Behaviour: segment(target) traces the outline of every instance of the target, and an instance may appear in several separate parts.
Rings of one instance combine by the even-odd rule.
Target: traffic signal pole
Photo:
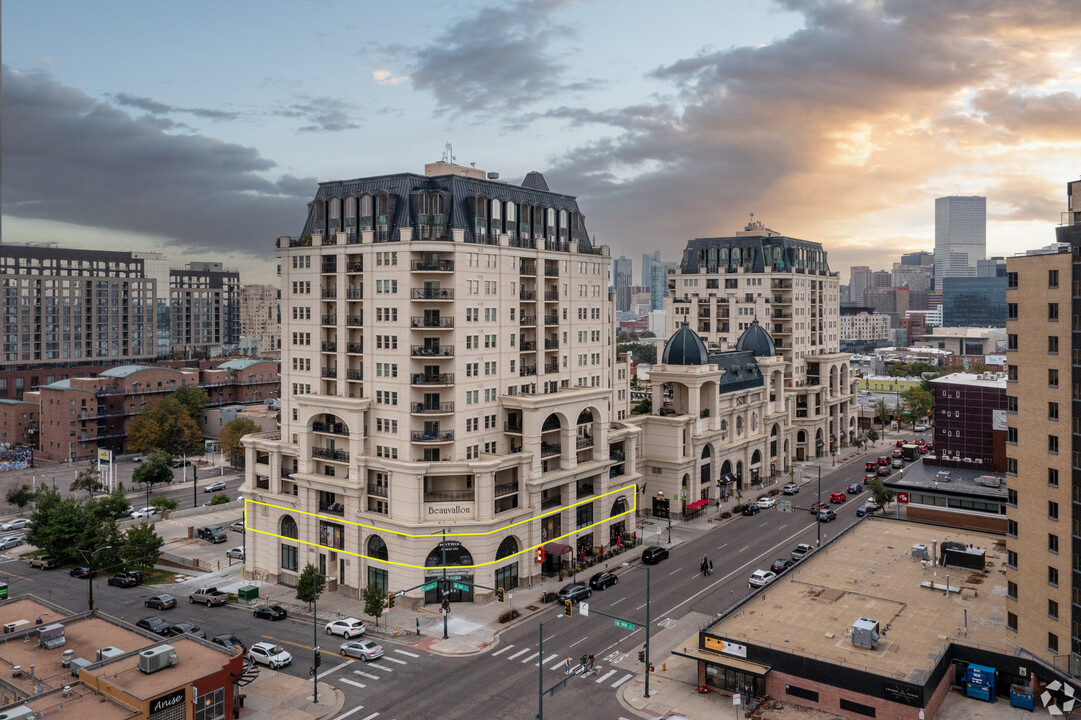
[[[448,639],[449,593],[447,582],[446,547],[446,529],[443,529],[442,534],[443,539],[441,543],[442,563],[442,583],[441,588],[442,592],[441,605],[443,612],[443,639]]]

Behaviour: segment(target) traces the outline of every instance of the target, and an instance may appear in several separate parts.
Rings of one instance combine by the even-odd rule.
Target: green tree
[[[168,511],[176,509],[179,503],[176,499],[163,495],[155,495],[150,498],[149,505],[158,509],[158,511]]]
[[[109,512],[109,506],[105,499],[80,502],[74,498],[61,498],[56,490],[49,488],[42,488],[31,517],[33,523],[27,534],[27,542],[34,545],[63,562],[89,562],[87,555],[97,549],[109,547],[95,556],[93,562],[96,568],[110,568],[118,565],[118,549],[120,545],[120,536],[116,521]]]
[[[104,490],[104,485],[100,478],[100,474],[96,465],[92,465],[78,472],[76,479],[71,484],[69,489],[73,492],[77,492],[81,490],[87,490],[89,499],[93,497],[95,493]]]
[[[255,422],[247,418],[238,418],[226,424],[219,433],[219,439],[224,453],[235,465],[235,459],[244,456],[245,450],[240,440],[246,435],[263,431]]]
[[[641,415],[650,414],[652,411],[652,405],[651,400],[647,398],[635,404],[631,410],[631,415]]]
[[[657,355],[657,350],[656,345],[643,343],[629,343],[631,344],[619,345],[617,348],[618,352],[622,353],[626,352],[631,354],[643,362],[651,364],[656,363]]]
[[[921,376],[925,373],[937,373],[938,368],[930,364],[922,362],[914,362],[909,367],[909,373],[914,376]]]
[[[884,400],[879,400],[875,405],[875,416],[880,423],[881,427],[885,428],[886,424],[890,421],[891,413]]]
[[[367,585],[363,591],[364,609],[365,614],[374,619],[377,623],[382,614],[382,610],[384,605],[384,589],[378,583],[372,582]]]
[[[185,386],[178,389],[171,394],[171,397],[178,401],[184,408],[188,416],[198,423],[201,417],[202,410],[209,404],[210,399],[204,389],[196,386]]]
[[[32,490],[30,484],[23,484],[22,486],[10,489],[6,495],[7,501],[18,508],[21,515],[26,506],[34,502],[38,494],[36,490]]]
[[[128,528],[123,534],[120,542],[119,553],[120,558],[126,566],[138,568],[148,571],[153,568],[158,561],[164,541],[157,533],[153,525],[149,524],[137,524]]]
[[[132,474],[132,482],[141,483],[148,494],[153,492],[156,485],[171,483],[174,477],[171,465],[172,455],[164,450],[156,450],[151,452],[147,460],[134,470]]]
[[[123,484],[119,482],[117,488],[110,494],[98,499],[97,502],[103,513],[110,517],[117,518],[123,517],[128,515],[130,505]]]
[[[886,487],[880,479],[876,478],[869,486],[872,496],[876,504],[884,511],[887,504],[893,500],[894,494],[892,490]]]
[[[904,363],[897,362],[894,363],[888,368],[887,373],[889,377],[907,377],[910,373],[910,367]]]
[[[867,439],[869,440],[872,445],[879,439],[878,433],[873,428],[868,431],[867,435]]]
[[[639,336],[641,339],[656,338],[656,334],[651,331],[647,330],[643,332]]]
[[[298,579],[296,587],[296,595],[297,599],[310,605],[321,595],[325,588],[325,577],[317,573],[316,568],[310,563],[305,566]]]
[[[191,415],[188,406],[175,397],[175,392],[142,411],[133,422],[128,432],[128,443],[131,449],[139,451],[150,451],[157,448],[167,451],[171,454],[191,453],[203,447],[202,434],[198,418]]]
[[[910,417],[916,420],[921,420],[928,416],[928,411],[933,408],[934,397],[932,393],[924,390],[920,387],[910,387],[900,393],[900,398],[904,401],[904,406],[910,413]]]
[[[228,495],[224,493],[216,493],[212,498],[208,504],[212,506],[228,503],[230,499]]]

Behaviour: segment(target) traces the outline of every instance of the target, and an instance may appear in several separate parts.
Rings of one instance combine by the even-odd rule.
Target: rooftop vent
[[[854,646],[873,650],[878,644],[880,636],[879,625],[878,621],[861,617],[852,624],[851,631],[851,639]]]
[[[10,634],[15,632],[30,624],[29,620],[23,619],[5,623],[3,626],[3,630],[4,634]]]
[[[23,705],[18,707],[8,709],[4,711],[0,712],[0,720],[22,720],[34,717],[34,711],[26,705]]]
[[[178,658],[174,648],[170,645],[162,645],[139,652],[139,670],[146,674],[151,674],[159,671],[165,668],[178,664]]]
[[[54,649],[62,646],[66,644],[66,639],[64,635],[64,626],[59,623],[53,623],[39,628],[37,632],[40,645],[46,649]]]
[[[91,661],[81,658],[74,658],[70,664],[71,675],[78,678],[80,669],[88,667],[93,664]]]
[[[62,668],[70,668],[72,661],[74,660],[75,654],[74,650],[70,649],[66,649],[63,653],[62,658]]]
[[[1000,477],[989,475],[978,476],[976,480],[980,485],[991,488],[1000,488],[1002,480]]]

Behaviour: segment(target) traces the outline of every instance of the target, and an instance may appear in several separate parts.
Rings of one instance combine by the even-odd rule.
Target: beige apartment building
[[[331,577],[330,586],[355,595],[373,581],[387,591],[410,590],[402,602],[439,602],[432,581],[448,571],[468,590],[454,589],[450,601],[471,601],[476,585],[509,589],[529,583],[570,555],[608,546],[633,528],[639,429],[628,423],[629,371],[614,347],[614,298],[607,292],[608,247],[593,247],[574,197],[550,191],[540,173],[530,173],[520,186],[476,170],[444,162],[427,165],[425,175],[407,173],[320,184],[300,237],[279,239],[282,285],[282,431],[247,437],[247,570],[273,581],[292,585],[308,562]]]
[[[1081,320],[1079,276],[1074,266],[1081,256],[1081,208],[1074,204],[1081,198],[1081,180],[1068,184],[1069,209],[1057,231],[1060,244],[1043,253],[1012,257],[1007,260],[1007,541],[1007,628],[1016,633],[1016,642],[1024,650],[1076,676],[1081,674],[1081,586],[1078,571],[1081,516],[1076,504],[1081,497],[1076,477],[1079,466],[1079,371],[1081,360],[1073,335]]]
[[[281,290],[276,285],[256,284],[240,286],[239,297],[239,318],[242,343],[246,340],[254,347],[260,357],[278,357],[280,350],[280,325],[278,316]]]

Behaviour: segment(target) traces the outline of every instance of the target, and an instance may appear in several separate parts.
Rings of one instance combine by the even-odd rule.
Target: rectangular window
[[[1048,552],[1058,553],[1059,547],[1058,535],[1048,533]]]
[[[1019,346],[1018,343],[1018,338],[1017,334],[1011,333],[1007,335],[1007,351],[1017,351]]]
[[[876,717],[876,708],[842,698],[841,698],[839,702],[840,709],[845,710],[869,717]]]
[[[1048,468],[1048,485],[1051,487],[1058,487],[1059,483],[1058,470],[1054,468]]]
[[[289,545],[281,544],[281,569],[296,572],[298,569],[298,547]]]
[[[1048,501],[1048,518],[1054,520],[1059,520],[1059,512],[1058,503],[1053,501]]]
[[[1006,625],[1007,629],[1012,631],[1017,632],[1018,628],[1017,617],[1016,613],[1008,612],[1007,615]]]
[[[1056,303],[1048,303],[1048,321],[1058,321],[1059,317],[1058,304]]]
[[[1058,340],[1059,340],[1058,336],[1048,336],[1048,354],[1058,354],[1059,346]]]
[[[1007,427],[1007,442],[1015,444],[1018,442],[1018,429],[1015,427]]]
[[[1018,307],[1017,303],[1007,303],[1007,320],[1018,320]]]
[[[1056,587],[1058,586],[1058,571],[1055,567],[1048,566],[1047,573],[1047,581],[1049,585]]]
[[[819,698],[819,694],[817,691],[809,690],[792,685],[786,683],[785,688],[785,692],[790,695],[814,702],[818,702]]]
[[[1059,284],[1058,281],[1058,270],[1048,270],[1048,288],[1057,288]]]
[[[218,688],[198,697],[197,695],[194,702],[195,706],[194,720],[220,720],[225,717],[225,699],[224,688]]]
[[[1057,388],[1059,383],[1059,375],[1058,370],[1054,369],[1048,369],[1048,386],[1053,388]]]
[[[1049,618],[1057,620],[1059,615],[1058,604],[1056,601],[1048,599],[1048,614]]]
[[[1056,634],[1048,632],[1048,650],[1053,653],[1058,653],[1059,647],[1058,638]]]
[[[1059,417],[1058,403],[1054,402],[1048,402],[1048,419],[1057,421]]]
[[[1018,587],[1016,583],[1012,581],[1007,581],[1007,591],[1006,595],[1008,599],[1017,600],[1018,598]]]
[[[1008,289],[1014,289],[1018,288],[1018,272],[1008,272],[1007,275],[1007,285]]]
[[[1016,551],[1007,550],[1007,557],[1006,566],[1016,569],[1018,557]]]
[[[1014,413],[1018,412],[1018,398],[1015,396],[1007,396],[1007,412]]]

